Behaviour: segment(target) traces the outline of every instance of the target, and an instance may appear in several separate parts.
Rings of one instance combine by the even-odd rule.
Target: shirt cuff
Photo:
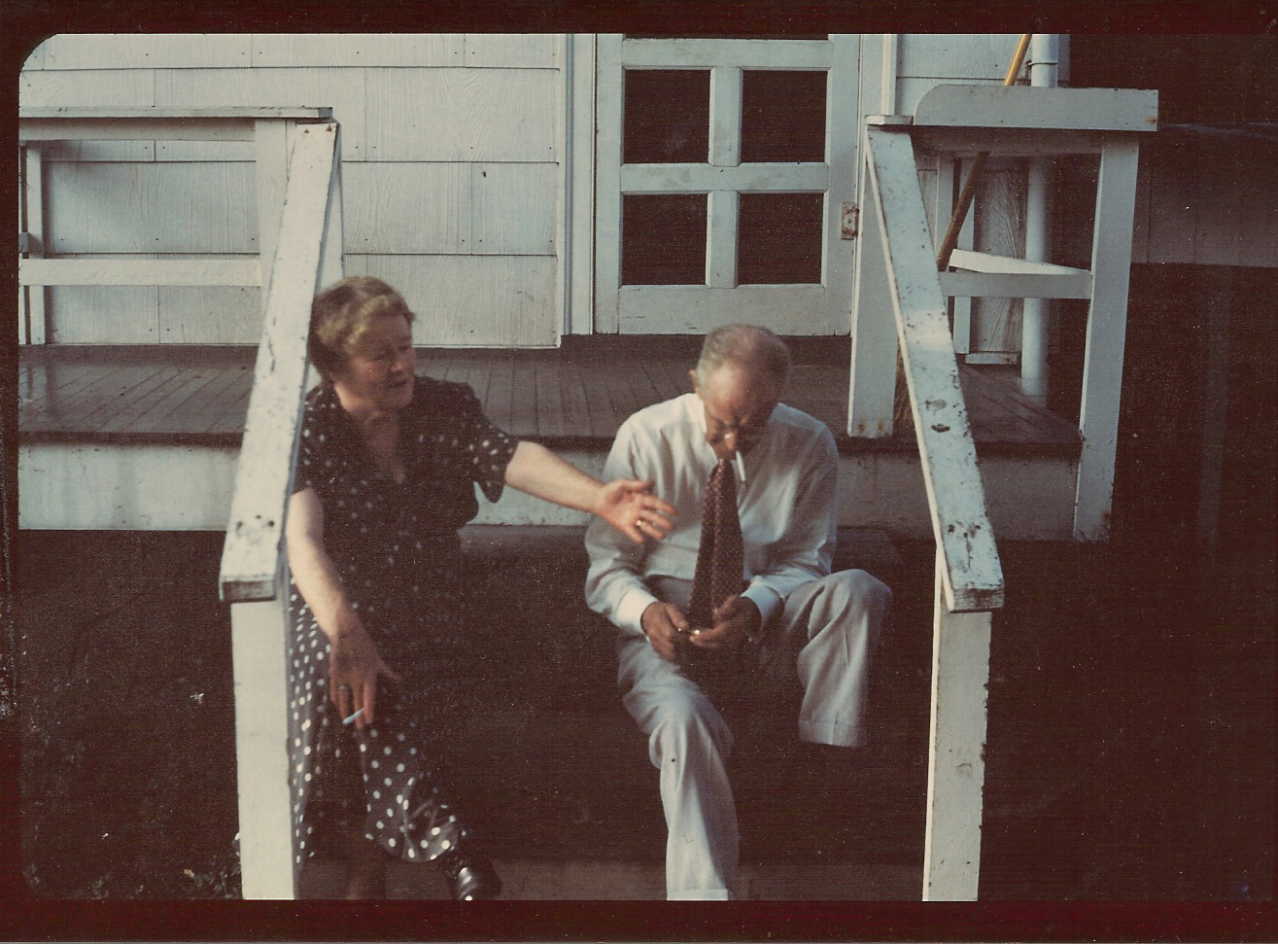
[[[760,630],[767,627],[782,605],[782,599],[776,591],[759,582],[753,582],[741,595],[756,604],[761,616]]]
[[[625,592],[614,610],[613,622],[624,632],[641,636],[645,635],[642,626],[642,617],[648,606],[659,601],[657,597],[644,587],[636,587]]]

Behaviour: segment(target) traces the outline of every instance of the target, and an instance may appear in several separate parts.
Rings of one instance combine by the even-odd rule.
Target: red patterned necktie
[[[709,478],[704,498],[701,537],[689,609],[689,618],[694,628],[710,628],[713,624],[712,612],[728,598],[741,592],[744,587],[743,572],[743,542],[737,508],[735,474],[729,459],[719,459]]]

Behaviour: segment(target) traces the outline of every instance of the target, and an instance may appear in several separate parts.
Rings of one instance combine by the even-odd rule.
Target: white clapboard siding
[[[247,68],[243,69],[163,69],[155,71],[155,104],[163,107],[300,106],[331,107],[333,119],[340,123],[344,160],[362,160],[364,145],[365,69],[296,68]]]
[[[1019,37],[1017,33],[986,34],[908,33],[900,36],[898,73],[901,77],[922,78],[943,78],[959,80],[990,78],[1002,79],[1014,54]]]
[[[414,329],[414,343],[421,345],[460,346],[553,346],[557,341],[558,313],[555,308],[555,280],[557,264],[555,258],[536,256],[462,256],[350,255],[345,264],[349,274],[367,274],[384,279],[398,289],[418,316]]]
[[[226,67],[245,67],[251,64],[251,36],[247,34],[121,34],[65,34],[52,36],[41,44],[43,70]]]
[[[52,163],[48,168],[46,210],[51,253],[137,252],[252,252],[257,248],[254,166],[246,163],[157,163],[123,164]]]
[[[351,162],[343,167],[344,204],[346,225],[345,244],[348,252],[422,254],[426,253],[553,254],[558,167],[554,164],[515,164],[372,162]]]
[[[198,344],[258,344],[262,330],[262,311],[261,290],[256,287],[209,286],[205,287],[167,286],[159,288],[158,340],[163,343]]]
[[[990,161],[977,184],[975,223],[975,246],[978,251],[1020,258],[1024,253],[1025,188],[1025,168],[1003,162]],[[1017,351],[1020,345],[1023,302],[1020,298],[978,297],[972,299],[970,322],[969,350],[973,352],[994,351]]]
[[[152,286],[54,286],[46,289],[48,301],[49,342],[54,343],[85,344],[150,344],[159,342],[158,289]]]
[[[465,37],[465,65],[473,67],[498,68],[533,68],[556,69],[560,67],[560,35],[551,33],[531,34],[467,33]]]
[[[523,161],[542,162],[558,160],[559,145],[554,114],[561,101],[561,78],[556,71],[513,69],[375,69],[367,69],[367,159],[383,161]]]
[[[414,66],[455,66],[463,64],[465,34],[327,33],[252,34],[252,64],[256,67],[286,67],[309,66],[334,67]]]
[[[58,71],[41,71],[23,72],[19,78],[19,107],[58,106],[72,104],[79,106],[151,106],[156,104],[154,69],[115,69],[110,70]]]

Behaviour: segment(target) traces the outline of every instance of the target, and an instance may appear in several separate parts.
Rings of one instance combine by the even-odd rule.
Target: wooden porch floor
[[[166,442],[237,445],[241,436],[252,380],[255,349],[244,347],[164,345],[144,347],[106,346],[60,346],[22,349],[19,359],[19,429],[23,441]],[[666,338],[578,339],[557,350],[419,350],[418,371],[437,378],[469,383],[484,404],[488,417],[511,434],[563,446],[610,441],[621,421],[635,410],[687,391],[687,369],[696,359],[696,339]],[[1079,438],[1075,426],[1021,394],[1012,368],[964,366],[961,379],[979,451],[1055,455],[1077,453]],[[799,343],[786,402],[826,422],[843,451],[914,449],[913,435],[899,435],[887,441],[846,436],[847,339]]]

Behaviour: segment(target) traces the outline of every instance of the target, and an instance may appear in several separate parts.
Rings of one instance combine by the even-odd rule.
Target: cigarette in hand
[[[342,721],[343,725],[349,725],[354,723],[360,716],[364,714],[364,708],[360,708]]]

